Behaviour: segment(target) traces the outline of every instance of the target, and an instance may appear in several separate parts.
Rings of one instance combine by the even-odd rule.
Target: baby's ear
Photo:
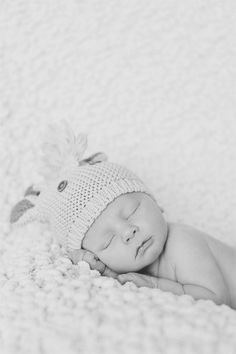
[[[102,152],[97,152],[99,153],[96,153],[81,161],[80,160],[80,165],[90,164],[91,165],[105,161],[109,160],[108,159],[107,155],[106,154]]]
[[[38,214],[37,207],[35,201],[36,199],[36,202],[40,192],[39,190],[33,190],[33,185],[30,185],[25,192],[24,197],[28,196],[28,198],[25,198],[19,201],[12,209],[10,214],[10,218],[9,220],[11,224],[17,224],[22,225],[35,220],[38,219]]]

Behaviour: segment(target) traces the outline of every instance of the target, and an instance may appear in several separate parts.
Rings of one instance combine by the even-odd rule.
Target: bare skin
[[[236,310],[236,278],[233,273],[236,268],[236,249],[225,244],[203,232],[185,224],[171,223],[166,222],[162,214],[162,210],[148,194],[138,192],[123,194],[110,203],[91,226],[83,239],[82,249],[75,252],[72,257],[74,264],[83,259],[88,262],[92,269],[96,269],[103,275],[115,278],[122,284],[128,281],[134,282],[137,286],[156,287],[164,291],[169,291],[177,295],[188,294],[195,299],[208,299],[213,301],[217,304],[225,304]],[[137,249],[143,241],[148,240],[149,245],[144,252],[137,255]]]

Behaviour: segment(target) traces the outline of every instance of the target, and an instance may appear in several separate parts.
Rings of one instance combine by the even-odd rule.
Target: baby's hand
[[[129,281],[134,283],[138,287],[143,287],[156,288],[157,286],[156,278],[148,275],[133,272],[129,272],[129,273],[120,274],[117,278],[120,283],[123,284]]]
[[[88,263],[89,263],[91,269],[93,270],[97,270],[101,275],[110,277],[117,278],[118,274],[109,268],[102,262],[100,260],[95,254],[89,251],[82,249],[78,249],[72,256],[72,260],[74,264],[76,264],[80,261],[85,261]]]

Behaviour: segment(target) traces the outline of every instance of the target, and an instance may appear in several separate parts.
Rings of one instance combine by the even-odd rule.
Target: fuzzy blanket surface
[[[169,221],[186,223],[202,230],[236,248],[236,122],[236,77],[235,73],[236,51],[236,1],[207,0],[178,2],[156,0],[144,1],[138,0],[122,1],[108,0],[94,1],[70,0],[20,1],[0,1],[0,160],[1,165],[0,290],[0,354],[94,354],[171,353],[232,354],[236,352],[236,311],[224,305],[218,306],[211,301],[195,300],[188,295],[180,296],[150,288],[138,288],[130,282],[122,286],[116,280],[102,276],[83,261],[74,266],[63,251],[54,241],[46,224],[32,223],[20,228],[9,227],[9,214],[11,209],[23,196],[25,191],[31,184],[40,182],[40,146],[46,124],[66,118],[76,131],[88,134],[88,155],[103,150],[112,161],[125,165],[135,172],[153,190],[165,211],[164,215]]]

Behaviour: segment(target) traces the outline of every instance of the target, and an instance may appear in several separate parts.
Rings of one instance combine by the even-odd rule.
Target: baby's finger
[[[75,250],[70,253],[70,257],[73,263],[73,264],[77,264],[80,261],[85,261],[89,263],[93,261],[95,258],[95,260],[99,258],[93,253],[83,249],[78,249],[76,250]]]
[[[91,265],[95,263],[94,262],[98,261],[99,259],[95,254],[91,252],[86,250],[82,250],[83,252],[81,261],[82,260],[88,262],[90,264],[91,262]]]
[[[132,277],[127,274],[119,274],[117,278],[120,283],[123,284],[129,281],[131,281],[131,279]]]
[[[105,268],[101,274],[104,276],[111,277],[115,279],[117,279],[118,275],[119,274],[115,272],[106,266],[105,267]]]
[[[104,272],[105,268],[106,267],[104,263],[100,261],[98,257],[93,253],[89,251],[85,250],[82,250],[81,255],[81,260],[85,261],[89,263],[90,267],[92,270],[96,270],[98,271],[102,274]]]
[[[115,278],[116,279],[118,274],[109,268],[101,261],[99,259],[96,254],[93,253],[89,251],[82,249],[78,249],[72,252],[71,253],[71,257],[74,264],[76,264],[80,261],[85,261],[89,264],[91,269],[99,271],[101,275]]]
[[[91,269],[96,270],[102,275],[106,267],[104,263],[99,260],[94,260],[90,262]]]

